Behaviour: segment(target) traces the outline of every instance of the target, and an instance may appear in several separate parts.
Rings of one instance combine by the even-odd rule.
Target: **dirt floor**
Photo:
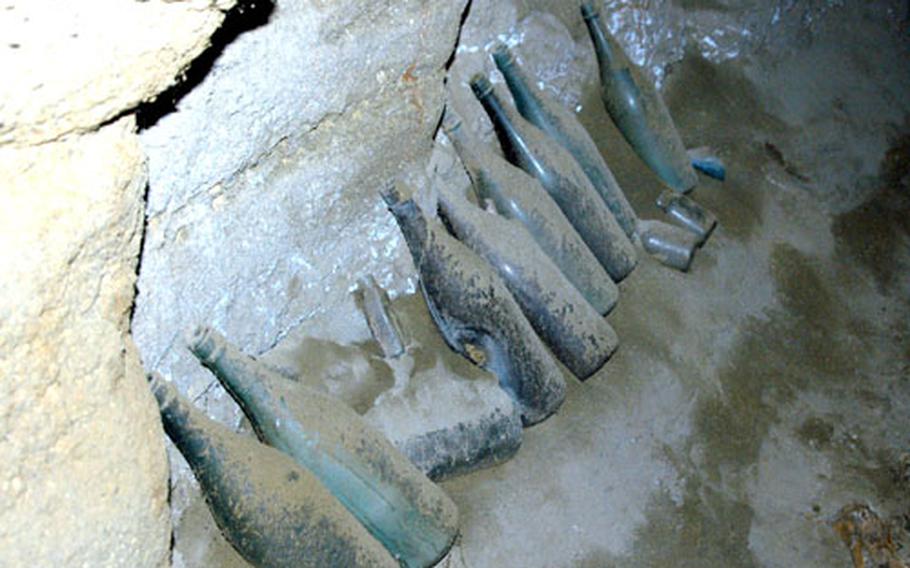
[[[727,162],[730,177],[723,183],[703,178],[693,197],[716,213],[721,224],[686,274],[676,273],[647,258],[621,286],[620,304],[609,319],[623,342],[610,364],[584,384],[572,382],[566,403],[555,417],[527,431],[518,456],[502,466],[444,483],[463,513],[462,561],[471,567],[753,566],[776,567],[850,567],[852,554],[834,528],[843,506],[866,503],[892,529],[892,540],[845,533],[858,550],[910,559],[910,489],[907,454],[910,450],[910,136],[910,60],[906,37],[867,19],[859,8],[792,49],[715,66],[691,55],[669,73],[667,101],[688,145],[713,145]],[[641,216],[660,218],[653,202],[661,187],[627,148],[607,117],[592,85],[582,116]]]

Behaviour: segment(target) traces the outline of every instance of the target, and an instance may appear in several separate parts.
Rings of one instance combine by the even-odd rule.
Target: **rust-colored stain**
[[[833,526],[838,535],[850,551],[855,568],[908,568],[907,564],[902,561],[897,555],[897,549],[892,538],[890,524],[879,517],[869,506],[862,504],[851,504],[842,508]]]
[[[414,73],[418,64],[415,62],[410,65],[406,69],[402,76],[402,81],[411,84],[416,83],[417,79],[416,75]]]
[[[416,61],[407,67],[401,77],[401,82],[408,87],[410,94],[410,101],[417,111],[420,121],[423,122],[424,112],[424,106],[420,96],[416,88],[416,84],[419,79],[415,73],[417,68],[417,63]]]

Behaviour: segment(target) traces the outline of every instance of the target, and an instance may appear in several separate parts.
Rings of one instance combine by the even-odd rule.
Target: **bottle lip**
[[[397,205],[402,202],[402,197],[399,192],[396,182],[393,180],[389,180],[379,191],[380,195],[383,199],[387,206],[392,207]]]
[[[220,354],[220,350],[215,339],[219,336],[213,328],[205,326],[197,326],[187,334],[186,340],[190,350],[204,363],[210,363],[217,359]]]
[[[178,398],[177,392],[173,385],[162,376],[158,371],[147,374],[147,379],[149,387],[159,406],[162,411],[175,402]]]
[[[664,190],[658,197],[656,201],[657,206],[663,210],[667,209],[675,199],[675,190]]]
[[[583,19],[588,20],[595,19],[599,17],[599,11],[594,7],[592,3],[588,2],[581,3],[581,12]]]
[[[378,191],[390,210],[396,211],[400,211],[402,206],[408,203],[413,203],[415,189],[406,182],[400,179],[391,179]]]
[[[477,73],[471,77],[469,83],[473,91],[478,98],[483,98],[489,95],[493,89],[492,85],[486,76],[481,73]]]
[[[514,62],[514,57],[508,46],[505,43],[499,42],[492,48],[492,56],[497,65],[501,68],[511,66]]]

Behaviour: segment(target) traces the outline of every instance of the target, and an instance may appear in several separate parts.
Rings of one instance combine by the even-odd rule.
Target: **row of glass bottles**
[[[420,276],[420,286],[432,316],[449,346],[496,374],[501,386],[518,403],[525,426],[542,421],[563,403],[566,385],[551,352],[581,381],[589,377],[607,361],[619,344],[614,331],[603,318],[617,302],[617,283],[633,270],[637,262],[633,240],[671,266],[686,270],[695,247],[704,242],[717,221],[683,194],[694,186],[695,175],[659,94],[638,72],[604,30],[588,3],[581,7],[597,51],[606,109],[637,154],[677,193],[662,193],[657,204],[694,236],[668,225],[638,219],[589,135],[571,113],[533,89],[504,45],[494,49],[493,59],[505,78],[519,112],[501,102],[484,76],[473,77],[470,86],[492,120],[508,162],[478,147],[451,113],[443,125],[470,176],[478,199],[499,213],[494,215],[449,190],[438,198],[441,222],[418,209],[410,188],[398,182],[383,189],[382,195],[402,230]],[[157,374],[149,378],[167,433],[190,464],[220,530],[243,557],[256,566],[431,566],[447,552],[459,530],[456,506],[379,433],[342,402],[270,371],[210,329],[199,329],[190,340],[190,350],[219,379],[250,420],[260,442],[236,434],[207,418]],[[401,350],[390,336],[384,349]]]

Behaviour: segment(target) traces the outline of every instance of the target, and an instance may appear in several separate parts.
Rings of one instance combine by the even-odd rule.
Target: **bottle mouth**
[[[492,85],[488,79],[481,73],[477,73],[471,78],[469,83],[475,95],[479,98],[483,98],[489,95],[493,89]]]
[[[198,326],[191,331],[187,337],[187,343],[191,352],[204,363],[214,361],[220,353],[215,340],[217,333],[212,328],[204,326]]]
[[[599,14],[598,10],[589,2],[585,2],[581,4],[581,13],[584,20],[589,20],[597,18]]]
[[[511,66],[514,62],[514,57],[507,45],[503,43],[499,43],[492,49],[492,56],[497,66],[501,68]]]
[[[173,403],[177,399],[176,392],[173,386],[168,382],[157,372],[153,372],[147,375],[147,380],[152,393],[158,403],[159,407],[162,411]]]
[[[661,209],[665,211],[675,200],[674,190],[668,190],[661,193],[658,197],[656,201],[657,206]]]
[[[388,207],[397,211],[401,205],[413,199],[415,190],[408,184],[400,180],[394,179],[387,182],[386,185],[378,191]]]

